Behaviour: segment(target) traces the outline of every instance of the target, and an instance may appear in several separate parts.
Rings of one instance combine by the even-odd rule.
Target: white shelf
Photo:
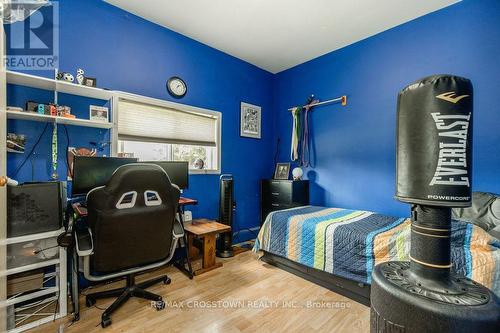
[[[24,242],[49,238],[56,237],[60,235],[61,233],[65,231],[65,230],[66,229],[62,228],[57,230],[40,233],[25,235],[23,236],[13,237],[5,239],[5,243],[6,245],[19,243]]]
[[[58,92],[86,97],[98,99],[107,100],[111,99],[113,95],[113,91],[99,88],[91,87],[86,86],[73,83],[55,80],[56,82],[56,89]]]
[[[9,333],[19,333],[39,326],[43,324],[48,323],[54,320],[54,314],[53,316],[52,314],[48,316],[43,318],[29,323],[24,325],[7,331]],[[55,320],[63,317],[66,316],[59,313],[55,316]]]
[[[92,98],[106,100],[112,99],[113,91],[99,88],[90,87],[73,83],[31,75],[13,71],[6,71],[7,83],[40,89],[75,95]]]
[[[44,122],[50,122],[52,123],[70,125],[88,127],[109,129],[113,127],[113,123],[109,122],[101,122],[84,119],[72,118],[68,118],[35,113],[33,112],[7,111],[6,111],[8,119],[13,119],[33,121]]]
[[[54,298],[58,303],[57,307],[58,311],[55,315],[56,319],[67,316],[67,252],[65,248],[59,247],[59,253],[58,258],[44,260],[33,264],[16,267],[11,268],[0,272],[0,276],[6,276],[14,274],[54,265],[55,271],[44,275],[44,282],[55,279],[55,287],[47,287],[23,294],[16,297],[14,296],[0,303],[0,307],[5,306],[15,306],[20,303],[27,302],[30,300],[48,296],[43,300],[48,303],[48,299]],[[6,244],[13,244],[22,242],[57,237],[65,228],[53,231],[41,233],[10,238],[2,241],[0,245]],[[9,333],[15,333],[24,331],[50,321],[54,320],[54,314],[48,316],[25,324],[20,324],[15,328],[8,330]],[[29,314],[29,316],[39,316],[44,314],[35,312]],[[52,294],[57,294],[54,296],[49,296]]]
[[[11,71],[6,71],[7,83],[29,87],[34,88],[46,90],[51,90],[56,91],[56,84],[55,80],[22,73]]]
[[[8,269],[5,271],[7,276],[36,269],[53,265],[55,265],[59,264],[61,260],[60,258],[56,258],[56,259],[47,260],[32,264],[13,268]],[[1,277],[1,272],[0,275]]]
[[[59,288],[56,286],[54,287],[49,287],[45,288],[19,296],[16,297],[12,297],[8,298],[5,302],[5,306],[8,306],[13,305],[33,299],[43,296],[58,292]]]

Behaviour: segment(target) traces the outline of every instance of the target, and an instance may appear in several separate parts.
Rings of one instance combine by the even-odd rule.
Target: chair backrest
[[[94,246],[94,253],[91,257],[91,270],[100,273],[108,273],[146,265],[163,260],[169,255],[173,239],[172,230],[176,216],[180,191],[176,186],[172,185],[168,176],[163,169],[155,164],[127,164],[117,168],[111,178],[105,186],[95,188],[87,194],[88,223],[93,236]]]

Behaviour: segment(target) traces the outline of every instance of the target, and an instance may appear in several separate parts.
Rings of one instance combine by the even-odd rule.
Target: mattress
[[[394,217],[366,211],[310,206],[304,206],[270,213],[261,228],[254,248],[256,252],[262,250],[288,259],[298,263],[358,282],[371,284],[371,273],[375,265],[387,261],[409,261],[410,239],[410,230],[411,222],[409,218]],[[454,272],[468,277],[491,289],[496,295],[500,296],[500,241],[488,234],[482,229],[470,223],[452,220],[451,258]]]

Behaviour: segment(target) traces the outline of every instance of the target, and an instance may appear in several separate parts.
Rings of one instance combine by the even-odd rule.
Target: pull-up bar
[[[347,103],[347,96],[345,95],[342,96],[337,98],[324,101],[310,104],[302,106],[302,109],[303,108],[307,106],[307,107],[311,107],[316,106],[327,104],[338,102],[341,102],[342,106],[345,106]],[[297,107],[290,108],[289,107],[288,111],[292,111],[301,106],[295,106]]]

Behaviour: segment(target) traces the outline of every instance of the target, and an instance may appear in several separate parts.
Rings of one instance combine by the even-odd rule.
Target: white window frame
[[[222,126],[222,113],[217,111],[192,106],[143,96],[122,92],[116,92],[112,98],[112,118],[113,126],[110,131],[111,141],[111,156],[117,156],[118,150],[118,127],[119,109],[120,101],[129,101],[142,104],[149,104],[155,106],[173,109],[183,112],[192,113],[196,113],[210,116],[216,118],[216,132],[217,169],[203,170],[189,169],[189,174],[221,174],[221,152],[222,140],[221,136]]]

